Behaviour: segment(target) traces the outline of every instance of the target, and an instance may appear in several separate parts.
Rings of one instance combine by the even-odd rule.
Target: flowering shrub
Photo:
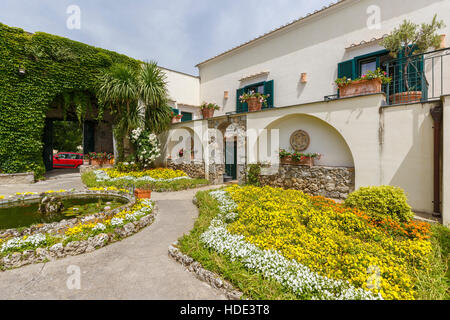
[[[329,300],[336,299],[340,300],[345,299],[381,299],[380,295],[375,295],[370,292],[360,289],[355,288],[346,281],[334,280],[320,275],[301,263],[292,259],[288,259],[278,252],[273,250],[264,250],[245,240],[244,236],[231,234],[227,229],[227,223],[237,220],[239,215],[234,210],[239,209],[237,205],[225,190],[215,191],[210,193],[219,203],[219,207],[220,213],[217,218],[213,220],[210,227],[201,237],[203,243],[208,247],[228,256],[233,260],[238,260],[248,268],[264,274],[266,277],[274,279],[290,289],[300,297],[306,299],[318,299]]]
[[[160,145],[156,135],[146,130],[139,128],[132,131],[131,136],[131,141],[135,144],[136,148],[136,155],[138,160],[144,167],[148,167],[161,155],[160,150]]]
[[[45,243],[47,241],[47,237],[42,234],[36,234],[34,235],[21,237],[16,237],[3,242],[3,243],[0,242],[1,246],[0,251],[2,254],[12,252],[19,250],[27,250],[34,249]]]
[[[182,179],[191,179],[183,171],[179,170],[175,170],[163,168],[159,168],[157,169],[147,170],[141,171],[125,172],[121,172],[115,169],[106,169],[94,171],[97,181],[115,181],[122,180],[145,181],[151,182],[158,181],[163,181],[168,182],[177,180]]]
[[[391,77],[387,77],[387,73],[379,68],[378,68],[374,71],[369,71],[364,75],[361,77],[354,79],[348,78],[344,76],[344,77],[336,79],[335,82],[338,86],[338,87],[342,87],[358,81],[365,80],[379,79],[381,80],[383,84],[387,84],[391,83],[392,79]]]
[[[219,200],[222,212],[234,212],[236,220],[227,226],[215,221],[203,239],[208,246],[220,252],[228,253],[237,251],[236,256],[241,256],[245,264],[268,274],[290,287],[295,289],[297,293],[314,292],[313,297],[320,298],[330,298],[327,293],[318,294],[324,290],[339,298],[362,298],[375,297],[379,294],[386,299],[414,299],[415,280],[412,275],[414,271],[427,269],[427,261],[432,249],[428,240],[430,229],[423,223],[401,223],[390,219],[376,220],[364,213],[321,197],[311,197],[299,191],[277,189],[268,187],[260,188],[249,186],[243,187],[233,186],[226,189],[231,198],[225,202]],[[314,283],[304,282],[309,277],[299,276],[306,271],[317,273]],[[264,254],[276,260],[263,261],[258,258],[254,264],[249,256],[258,256]],[[292,278],[292,267],[302,271],[297,278]],[[348,281],[353,289],[340,285]],[[359,289],[366,291],[368,296],[361,295]],[[228,246],[228,241],[233,241],[233,247]],[[297,288],[292,284],[297,279]],[[243,246],[242,241],[251,246]],[[276,266],[274,261],[281,261]],[[336,286],[331,285],[336,280]]]
[[[0,200],[3,200],[5,197],[1,195],[0,196]]]
[[[154,203],[147,199],[139,200],[132,209],[122,211],[111,218],[99,219],[95,221],[83,222],[71,228],[67,229],[63,235],[37,234],[29,236],[11,238],[5,241],[0,239],[0,253],[5,254],[27,250],[33,250],[39,247],[48,247],[58,243],[69,241],[74,237],[78,240],[88,238],[104,232],[114,232],[115,228],[120,227],[130,222],[136,221],[149,214],[153,211]]]

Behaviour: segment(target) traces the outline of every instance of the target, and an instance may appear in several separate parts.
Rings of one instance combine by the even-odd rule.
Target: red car
[[[53,156],[53,168],[56,169],[73,168],[77,168],[82,165],[83,165],[83,154],[77,153],[65,152],[61,152]]]

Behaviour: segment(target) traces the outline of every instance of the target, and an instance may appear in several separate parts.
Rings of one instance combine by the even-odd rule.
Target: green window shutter
[[[241,113],[248,112],[248,107],[247,103],[241,103],[240,99],[239,99],[241,95],[243,95],[245,92],[245,88],[243,88],[237,90],[236,103],[236,111],[237,113]]]
[[[274,106],[274,80],[270,80],[272,81],[265,82],[264,85],[264,94],[269,96],[267,100],[267,106],[263,106],[263,108],[273,108]]]
[[[193,114],[188,112],[181,112],[182,116],[183,116],[181,120],[183,122],[192,121],[193,117]]]
[[[172,108],[172,112],[173,111],[175,115],[180,115],[180,110],[178,109]]]
[[[356,78],[355,75],[355,62],[352,58],[352,60],[345,61],[338,64],[338,78],[343,78],[344,76],[347,78],[353,79]]]

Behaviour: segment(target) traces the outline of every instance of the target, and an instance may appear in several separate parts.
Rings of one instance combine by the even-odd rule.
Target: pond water
[[[79,198],[63,199],[64,209],[61,213],[47,218],[38,212],[39,203],[21,203],[20,205],[4,207],[6,206],[0,206],[0,230],[5,229],[28,227],[35,224],[57,222],[67,219],[71,219],[104,211],[107,206],[112,210],[124,205],[128,202],[118,198],[105,198]]]

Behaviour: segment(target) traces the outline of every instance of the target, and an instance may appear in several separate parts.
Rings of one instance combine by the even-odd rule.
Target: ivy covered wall
[[[52,102],[59,97],[63,97],[66,106],[74,106],[79,116],[86,112],[92,96],[96,97],[96,78],[101,70],[109,67],[114,63],[123,63],[137,68],[141,62],[120,54],[91,46],[53,35],[39,32],[34,34],[30,34],[18,28],[13,28],[0,23],[0,173],[13,173],[34,171],[38,177],[45,171],[42,157],[43,147],[42,138],[47,110]],[[26,70],[24,75],[19,74],[19,69]]]

